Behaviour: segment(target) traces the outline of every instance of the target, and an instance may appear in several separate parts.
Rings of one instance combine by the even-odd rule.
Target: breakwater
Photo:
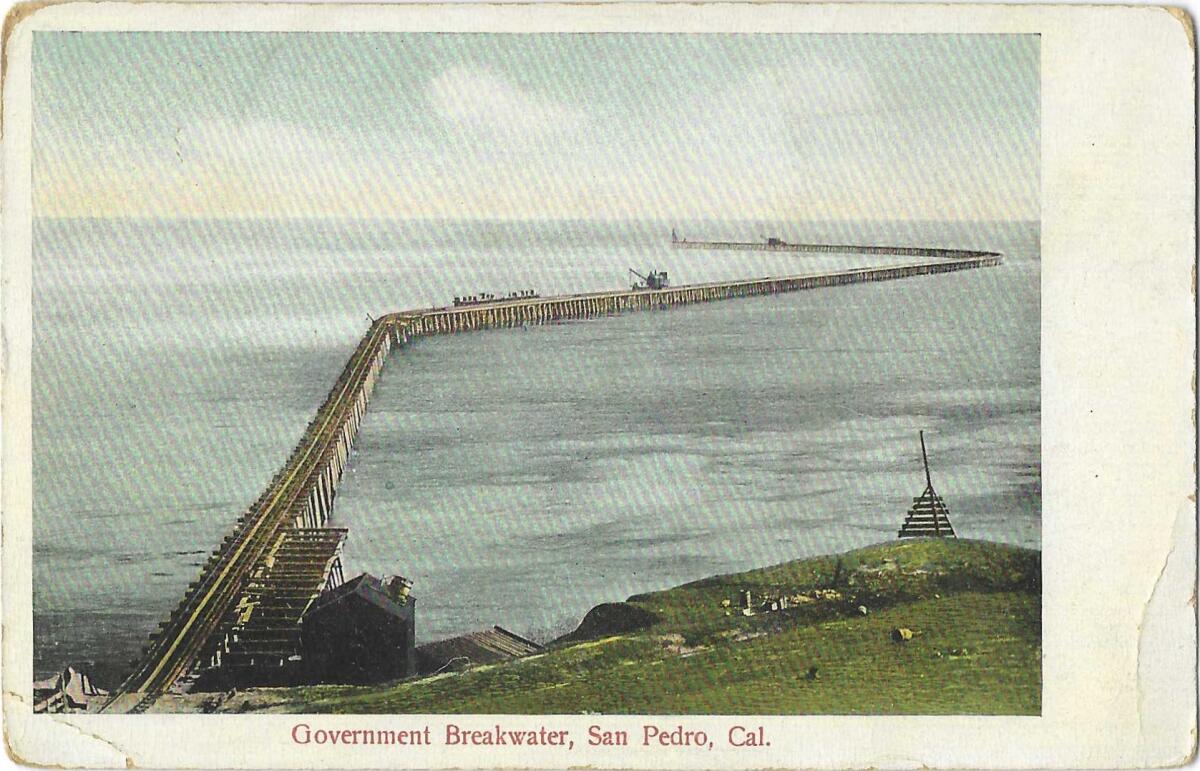
[[[943,261],[858,269],[776,278],[768,277],[735,281],[688,285],[657,290],[628,290],[499,302],[481,306],[433,309],[415,314],[397,314],[409,327],[411,335],[443,334],[594,317],[632,311],[657,309],[736,298],[775,294],[818,288],[896,279],[998,265],[1003,258],[995,253],[967,253],[969,255]]]
[[[228,621],[266,557],[293,529],[324,527],[332,510],[333,500],[370,394],[389,352],[421,336],[586,318],[637,310],[668,308],[692,303],[919,276],[999,264],[999,255],[778,278],[763,278],[682,286],[659,290],[623,291],[508,300],[466,307],[434,308],[396,313],[374,320],[284,467],[204,566],[199,580],[191,585],[175,613],[162,627],[114,701],[112,709],[138,711],[185,674],[211,664],[216,653],[227,647]]]
[[[789,243],[778,241],[743,242],[676,240],[671,242],[674,248],[681,249],[743,251],[791,252],[804,253],[844,253],[950,259],[955,260],[1000,256],[994,252],[918,247],[876,245],[822,244]]]

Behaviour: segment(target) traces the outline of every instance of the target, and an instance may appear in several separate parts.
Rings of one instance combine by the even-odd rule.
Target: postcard
[[[4,44],[3,673],[6,747],[17,763],[71,767],[234,768],[961,768],[1147,767],[1187,763],[1196,746],[1194,40],[1190,19],[1160,8],[748,4],[320,5],[152,3],[19,5],[9,16]]]

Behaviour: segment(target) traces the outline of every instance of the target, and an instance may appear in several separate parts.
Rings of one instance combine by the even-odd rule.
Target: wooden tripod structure
[[[898,538],[915,537],[957,537],[949,519],[949,511],[942,498],[935,490],[931,481],[930,470],[922,430],[920,433],[921,450],[927,484],[925,490],[920,496],[913,499],[913,505],[909,510],[907,516],[898,533]]]

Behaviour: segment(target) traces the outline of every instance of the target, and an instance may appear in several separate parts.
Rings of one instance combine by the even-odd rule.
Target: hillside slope
[[[1040,713],[1041,657],[1040,552],[963,539],[922,539],[888,543],[843,554],[795,561],[763,569],[714,577],[595,608],[575,632],[553,643],[544,654],[505,664],[371,687],[326,686],[248,691],[208,707],[222,710],[359,713],[500,713],[911,714],[1036,714]],[[738,605],[748,589],[755,609],[786,597],[786,609],[743,615]]]

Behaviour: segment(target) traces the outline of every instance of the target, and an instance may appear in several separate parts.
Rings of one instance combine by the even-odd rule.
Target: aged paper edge
[[[3,443],[3,668],[6,747],[17,761],[36,765],[188,767],[469,767],[550,768],[571,766],[668,768],[1033,767],[1162,766],[1186,762],[1195,748],[1194,229],[1193,31],[1187,20],[1165,9],[1116,7],[742,4],[356,6],[69,3],[18,6],[6,21],[4,58]],[[437,748],[420,754],[384,749],[301,749],[288,744],[294,716],[31,716],[30,331],[30,45],[36,30],[288,30],[786,32],[1037,33],[1042,41],[1043,284],[1042,288],[1044,656],[1043,714],[1040,718],[762,717],[780,741],[754,756],[692,751],[600,756],[494,751],[469,756]],[[323,728],[444,725],[445,716],[322,716]],[[687,717],[689,726],[720,731],[728,718]],[[1116,542],[1112,534],[1135,515],[1139,532]],[[504,720],[513,727],[541,725],[548,718],[516,716]],[[583,727],[587,717],[554,717],[555,725]],[[497,718],[482,716],[458,721],[484,728]],[[606,718],[636,726],[642,718]]]

